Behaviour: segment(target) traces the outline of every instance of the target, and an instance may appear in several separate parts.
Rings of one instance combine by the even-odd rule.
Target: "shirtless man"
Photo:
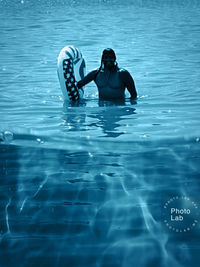
[[[100,68],[94,70],[89,73],[81,80],[77,83],[77,87],[80,88],[92,81],[96,83],[98,90],[100,99],[110,100],[113,99],[125,99],[125,89],[127,88],[131,96],[131,100],[137,97],[137,94],[133,78],[127,70],[119,68],[116,61],[116,57],[115,52],[110,48],[108,48],[103,51],[101,60],[101,64]]]

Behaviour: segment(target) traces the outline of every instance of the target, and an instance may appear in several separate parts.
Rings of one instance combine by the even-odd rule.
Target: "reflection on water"
[[[88,114],[87,105],[87,101],[81,99],[80,103],[65,103],[63,109],[64,107],[63,125],[65,130],[70,132],[75,131],[88,131],[90,132],[96,129],[100,132],[99,137],[101,137],[103,132],[103,137],[111,137],[115,138],[125,133],[125,131],[118,131],[117,127],[120,127],[124,116],[124,118],[129,119],[129,114],[131,117],[130,119],[133,119],[132,115],[135,114],[135,110],[134,106],[129,104],[126,108],[125,100],[117,101],[109,101],[99,100],[98,105],[102,109],[93,109]],[[136,100],[131,100],[128,102],[136,104]],[[80,107],[75,109],[71,109],[71,107]]]
[[[102,128],[102,132],[106,135],[103,136],[112,137],[117,137],[125,133],[124,131],[117,131],[117,128],[121,126],[118,122],[122,121],[123,120],[123,116],[127,118],[128,120],[129,116],[129,115],[133,115],[136,109],[130,106],[128,108],[124,107],[125,103],[125,99],[124,101],[115,101],[117,102],[109,101],[99,101],[99,107],[109,107],[109,108],[104,109],[99,112],[96,115],[95,113],[90,115],[91,118],[96,118],[98,121],[98,123],[90,125],[88,126],[93,126],[100,127]],[[113,106],[118,108],[110,108],[110,107],[114,107]]]
[[[96,130],[99,132],[99,137],[111,137],[115,138],[125,133],[125,131],[119,131],[117,127],[121,127],[124,119],[129,120],[129,119],[133,120],[134,119],[132,115],[136,114],[134,106],[138,102],[135,100],[130,100],[125,102],[125,100],[110,101],[100,100],[98,102],[98,108],[92,108],[90,112],[88,112],[87,105],[87,101],[83,99],[78,103],[73,103],[65,102],[63,108],[63,121],[62,126],[64,127],[64,131],[73,132],[82,131],[87,131],[90,133]],[[97,136],[96,132],[94,136]]]

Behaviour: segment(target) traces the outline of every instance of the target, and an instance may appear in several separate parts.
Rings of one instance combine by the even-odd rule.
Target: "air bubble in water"
[[[6,143],[10,143],[13,139],[13,133],[9,131],[4,131],[3,135],[3,139]]]
[[[45,142],[43,141],[39,138],[36,139],[36,140],[39,144],[43,144]]]

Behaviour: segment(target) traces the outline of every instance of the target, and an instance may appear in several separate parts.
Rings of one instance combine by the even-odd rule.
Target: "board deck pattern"
[[[68,94],[70,100],[75,101],[79,100],[79,94],[78,89],[75,83],[75,78],[73,70],[73,60],[70,58],[68,59],[63,60],[63,67],[65,82],[66,87]]]

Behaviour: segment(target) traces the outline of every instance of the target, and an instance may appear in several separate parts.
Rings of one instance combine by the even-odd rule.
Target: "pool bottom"
[[[199,143],[190,140],[170,143],[165,140],[159,143],[133,143],[129,150],[125,149],[119,144],[117,151],[102,150],[88,151],[85,146],[83,151],[76,152],[72,151],[8,145],[1,145],[1,180],[0,187],[1,195],[0,224],[1,228],[0,255],[0,266],[77,266],[170,266],[199,266],[199,228],[198,224],[189,231],[176,233],[164,224],[164,204],[175,196],[187,196],[198,204],[199,181],[198,183],[199,167],[198,163],[199,155]],[[179,221],[176,226],[180,228],[184,225]],[[192,214],[197,221],[198,212]]]

